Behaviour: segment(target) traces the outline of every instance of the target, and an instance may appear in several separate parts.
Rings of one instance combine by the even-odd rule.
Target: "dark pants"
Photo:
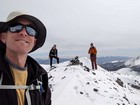
[[[50,56],[50,65],[52,68],[52,61],[54,57],[57,61],[57,64],[59,64],[59,57],[55,56]]]
[[[92,66],[92,69],[97,69],[96,59],[96,55],[91,55],[90,58]]]

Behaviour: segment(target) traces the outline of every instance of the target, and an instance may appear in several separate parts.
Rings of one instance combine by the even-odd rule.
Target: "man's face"
[[[2,35],[2,40],[6,45],[6,52],[8,53],[23,54],[28,54],[32,49],[35,45],[36,43],[36,38],[33,36],[29,36],[25,29],[24,27],[20,32],[13,32],[15,33],[8,31]],[[25,20],[20,20],[19,23],[25,25],[32,25],[32,22]]]

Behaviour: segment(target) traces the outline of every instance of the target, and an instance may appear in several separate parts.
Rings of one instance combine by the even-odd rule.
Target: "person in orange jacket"
[[[97,69],[97,65],[96,60],[97,50],[95,46],[94,47],[93,43],[91,43],[90,46],[88,53],[89,55],[90,53],[90,58],[92,66],[93,71],[95,69]]]

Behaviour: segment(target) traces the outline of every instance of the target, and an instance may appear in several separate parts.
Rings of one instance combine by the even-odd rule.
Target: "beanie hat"
[[[43,46],[44,43],[46,38],[46,33],[47,33],[46,29],[44,25],[40,20],[35,17],[31,15],[29,15],[25,13],[17,11],[14,11],[12,12],[8,15],[7,20],[6,22],[0,22],[0,33],[1,33],[5,30],[3,29],[7,27],[6,26],[18,20],[19,19],[25,19],[29,21],[33,22],[34,26],[35,25],[38,32],[38,35],[36,37],[37,41],[35,45],[31,51],[29,52],[32,52]],[[0,49],[4,49],[6,48],[5,44],[0,41]]]

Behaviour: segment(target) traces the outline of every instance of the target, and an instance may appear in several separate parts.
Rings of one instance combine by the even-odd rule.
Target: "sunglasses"
[[[36,37],[37,36],[37,32],[35,28],[33,26],[29,25],[25,25],[18,23],[13,23],[15,24],[11,24],[8,28],[9,31],[13,33],[17,33],[21,31],[22,31],[22,30],[24,27],[26,31],[29,36],[33,36]]]

